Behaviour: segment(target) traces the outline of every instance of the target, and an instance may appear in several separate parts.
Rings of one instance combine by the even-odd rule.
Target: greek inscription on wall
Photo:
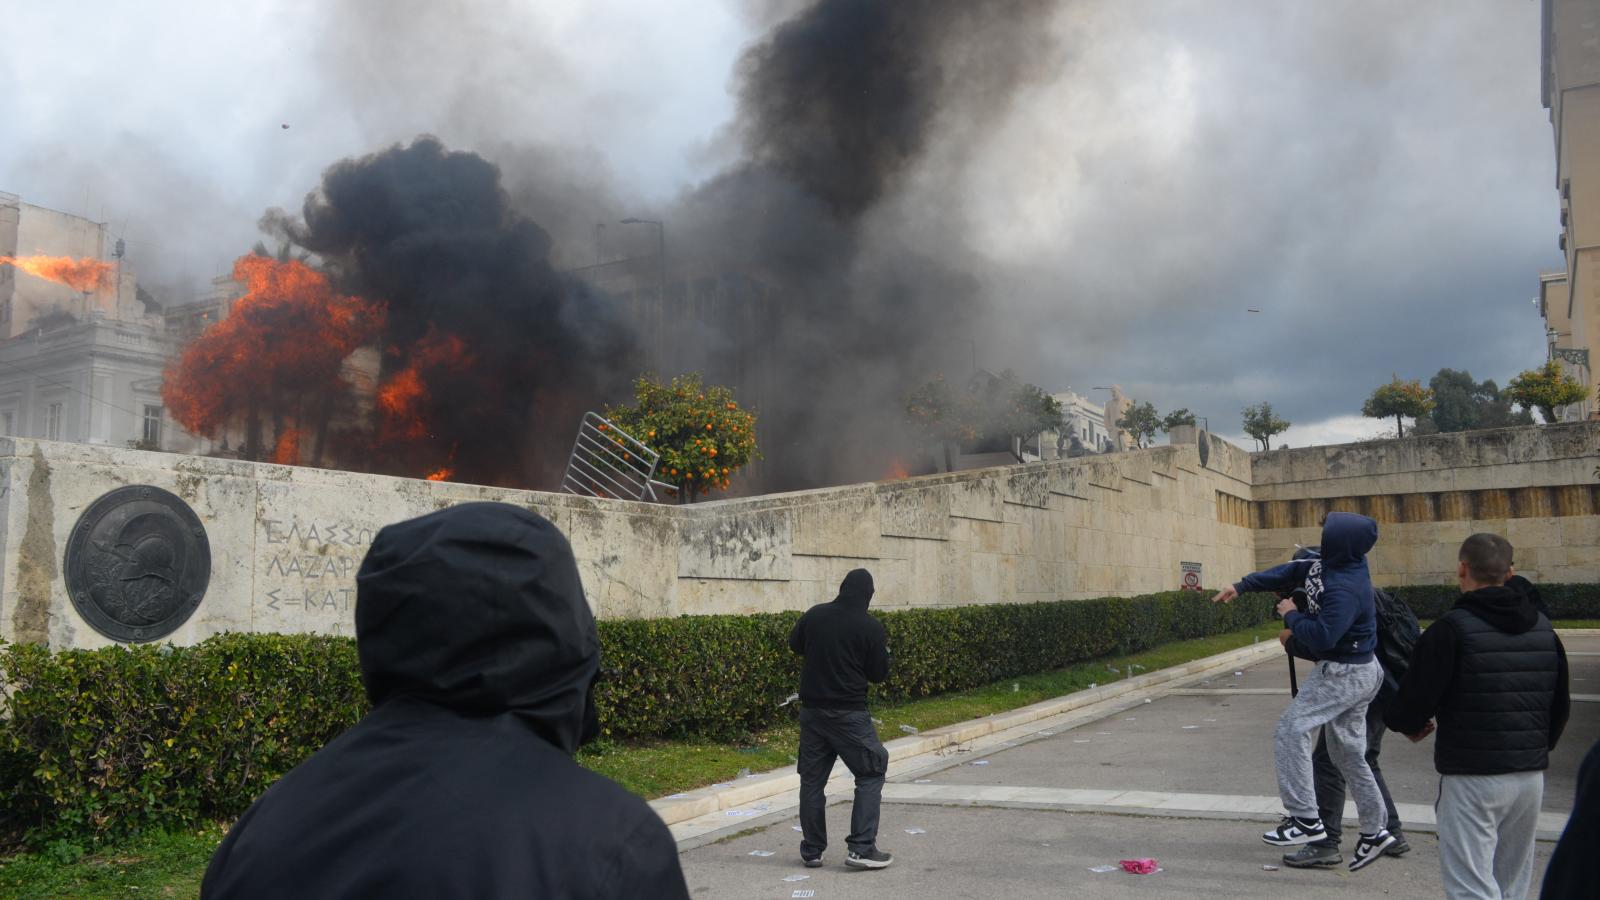
[[[328,614],[341,619],[347,617],[353,608],[355,597],[354,579],[375,531],[343,520],[311,521],[261,519],[263,553],[258,559],[262,593],[258,601],[268,609],[281,613]]]

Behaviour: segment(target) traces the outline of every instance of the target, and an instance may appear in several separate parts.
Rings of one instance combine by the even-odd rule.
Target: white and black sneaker
[[[1396,842],[1396,836],[1385,828],[1374,835],[1362,834],[1356,844],[1349,865],[1350,871],[1356,871],[1370,864],[1383,856],[1386,849]]]
[[[1323,839],[1326,835],[1325,828],[1319,819],[1304,819],[1293,816],[1285,816],[1278,827],[1263,834],[1262,838],[1265,843],[1275,846],[1291,846],[1305,844]]]
[[[846,865],[851,868],[866,869],[881,869],[890,866],[893,860],[893,856],[874,847],[866,852],[850,851],[846,860]]]

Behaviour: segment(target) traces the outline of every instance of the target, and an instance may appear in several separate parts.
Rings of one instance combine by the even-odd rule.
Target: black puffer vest
[[[1442,774],[1488,775],[1547,769],[1552,700],[1557,686],[1559,661],[1557,639],[1548,619],[1541,614],[1533,628],[1519,634],[1502,630],[1459,605],[1441,619],[1456,629],[1458,637],[1457,672],[1439,710],[1435,752],[1436,769]]]

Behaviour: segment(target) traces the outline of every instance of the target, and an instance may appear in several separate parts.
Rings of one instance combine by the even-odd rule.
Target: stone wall
[[[169,639],[188,644],[224,630],[351,633],[355,572],[375,532],[385,524],[465,501],[498,500],[532,508],[554,521],[571,540],[591,603],[601,617],[646,617],[800,609],[829,598],[846,570],[865,565],[877,576],[879,608],[1051,600],[1178,588],[1182,562],[1201,563],[1208,583],[1237,576],[1253,562],[1253,537],[1243,515],[1251,500],[1249,455],[1212,438],[1205,467],[1193,445],[686,506],[653,505],[22,439],[0,439],[0,639],[46,640],[55,647],[94,647],[112,643],[82,620],[67,595],[61,571],[64,545],[87,505],[119,485],[152,485],[176,493],[192,507],[207,529],[212,555],[211,584],[195,614]]]
[[[1295,543],[1316,544],[1320,517],[1329,510],[1359,511],[1380,521],[1380,541],[1370,560],[1375,581],[1390,584],[1454,583],[1458,546],[1469,535],[1483,530],[1502,534],[1515,546],[1517,569],[1535,580],[1559,582],[1600,582],[1600,481],[1596,477],[1600,422],[1457,433],[1254,454],[1251,522],[1255,529],[1256,563],[1262,567],[1286,560]]]

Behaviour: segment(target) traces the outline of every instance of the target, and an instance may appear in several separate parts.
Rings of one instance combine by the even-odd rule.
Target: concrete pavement
[[[981,740],[953,744],[938,754],[903,764],[886,788],[880,845],[896,854],[896,865],[883,872],[850,872],[842,866],[849,804],[831,805],[828,867],[810,870],[799,866],[792,795],[776,795],[754,802],[751,816],[726,819],[719,829],[700,831],[682,858],[695,897],[793,897],[836,898],[1215,896],[1441,896],[1431,805],[1437,791],[1430,740],[1416,746],[1397,734],[1387,738],[1381,762],[1416,850],[1404,859],[1384,859],[1360,872],[1290,870],[1280,864],[1281,851],[1259,843],[1260,823],[1279,816],[1270,740],[1276,716],[1288,699],[1286,661],[1274,653],[1222,672],[1168,681],[1146,696],[1120,699]],[[1570,810],[1576,770],[1581,757],[1600,736],[1600,701],[1575,702],[1572,719],[1547,776],[1542,833],[1553,840]],[[1563,635],[1571,656],[1574,694],[1600,694],[1600,633]],[[1150,876],[1092,872],[1089,868],[1143,855],[1159,859],[1164,871]],[[1541,872],[1552,845],[1541,840],[1538,865]],[[833,787],[839,800],[849,797],[846,780]]]

